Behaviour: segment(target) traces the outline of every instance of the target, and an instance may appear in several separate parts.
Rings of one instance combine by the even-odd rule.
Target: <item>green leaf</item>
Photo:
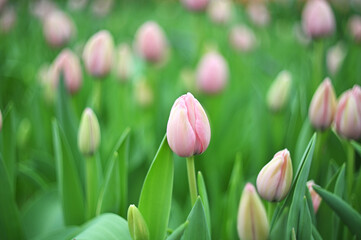
[[[63,228],[55,230],[45,234],[43,234],[32,239],[33,240],[49,240],[49,239],[53,240],[57,240],[72,239],[79,233],[80,229],[80,227],[71,226],[69,227]]]
[[[300,212],[300,216],[298,230],[299,228],[297,240],[298,239],[301,240],[307,240],[311,239],[312,231],[312,223],[308,205],[306,197],[304,197],[303,200],[303,204],[302,208]]]
[[[361,156],[361,145],[357,142],[353,140],[352,139],[351,144],[356,151],[357,151],[360,156]]]
[[[270,232],[270,239],[286,239],[286,236],[285,227],[287,224],[288,215],[289,211],[289,207],[286,207],[283,211],[282,213],[271,229]]]
[[[208,197],[207,193],[206,188],[203,177],[201,172],[199,170],[197,177],[197,179],[198,191],[204,207],[206,218],[208,226],[208,229],[211,230],[211,225],[210,210],[209,206]]]
[[[168,236],[166,240],[180,240],[183,235],[183,234],[189,223],[189,221],[186,221],[186,222],[182,224],[178,227]]]
[[[341,167],[335,185],[334,190],[334,194],[342,198],[344,193],[345,187],[345,162]],[[334,214],[336,213],[332,213],[333,223],[333,238],[336,239],[337,239],[339,227],[340,224],[338,223],[340,222],[339,217]]]
[[[309,191],[307,187],[307,190],[305,192],[306,199],[308,204],[307,203],[308,207],[308,210],[310,214],[312,222],[312,224],[316,224],[316,217],[313,207],[312,199]]]
[[[57,180],[58,184],[59,195],[61,199],[65,223],[67,225],[74,225],[83,223],[85,210],[84,203],[84,194],[81,188],[80,178],[76,169],[75,163],[68,144],[64,135],[57,125],[56,119],[53,122],[53,140],[56,163]]]
[[[316,227],[313,225],[312,226],[312,237],[316,240],[322,240],[322,238]]]
[[[205,212],[201,199],[198,197],[196,202],[193,207],[187,219],[189,221],[189,225],[188,226],[184,232],[184,234],[182,238],[184,240],[195,240],[193,239],[202,240],[206,240],[211,239],[210,236],[210,231],[208,228]]]
[[[151,165],[144,182],[141,193],[138,208],[142,214],[149,228],[150,240],[157,240],[165,238],[170,213],[172,193],[174,169],[174,163],[172,157],[172,153],[167,142],[166,137],[164,137],[156,155]]]
[[[342,222],[344,222],[349,228],[351,232],[357,236],[357,238],[361,238],[361,215],[356,211],[346,202],[336,195],[326,190],[325,190],[318,186],[313,186],[314,190],[322,197],[323,201],[329,205],[336,213],[340,218]]]

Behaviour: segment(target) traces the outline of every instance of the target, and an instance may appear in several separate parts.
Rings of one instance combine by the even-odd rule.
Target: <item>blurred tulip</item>
[[[80,152],[85,156],[92,156],[97,150],[99,146],[101,137],[100,129],[98,120],[92,109],[88,108],[86,108],[83,112],[81,119],[81,120],[78,133],[78,147]]]
[[[16,13],[13,7],[7,7],[3,9],[3,10],[0,17],[0,32],[5,33],[9,32],[13,27],[16,21]]]
[[[255,48],[256,42],[257,44],[256,38],[252,30],[246,26],[244,25],[237,25],[231,29],[229,36],[229,39],[230,43],[235,50],[242,52],[248,52]]]
[[[74,54],[70,49],[64,49],[58,56],[51,67],[51,71],[50,75],[54,89],[58,86],[60,76],[62,75],[66,87],[69,93],[74,94],[79,90],[82,84],[82,71],[80,63],[78,56]]]
[[[316,192],[313,188],[313,187],[315,184],[313,180],[311,180],[307,182],[307,186],[311,196],[314,212],[316,214],[317,212],[322,199]]]
[[[270,14],[265,4],[260,2],[252,2],[250,3],[249,3],[246,10],[247,12],[247,14],[253,24],[260,27],[266,26],[269,24],[270,20]]]
[[[269,231],[269,225],[265,209],[254,187],[251,183],[247,183],[244,188],[242,194],[240,201],[238,213],[237,224],[238,235],[240,239],[245,240],[264,240],[268,239]]]
[[[348,24],[350,33],[355,42],[360,43],[361,41],[361,16],[355,15],[354,14],[349,20]]]
[[[330,48],[327,52],[326,60],[327,64],[328,71],[333,75],[336,75],[340,68],[346,55],[344,47],[342,43],[339,43],[334,46]]]
[[[30,10],[32,14],[33,15],[39,19],[43,21],[45,21],[48,15],[55,11],[57,11],[57,7],[56,6],[52,1],[46,0],[39,0],[35,1],[32,1],[30,6]]]
[[[292,78],[291,74],[287,71],[286,70],[281,72],[280,72],[270,87],[267,96],[267,102],[268,106],[272,111],[276,112],[282,110],[287,102],[289,97],[290,93]]]
[[[311,42],[311,38],[304,32],[300,23],[295,23],[293,28],[293,32],[296,39],[299,43],[305,46],[306,46]]]
[[[68,6],[71,10],[76,11],[77,11],[81,10],[85,8],[88,2],[88,0],[68,0]]]
[[[203,56],[198,66],[197,73],[197,84],[199,89],[204,92],[209,93],[217,93],[223,90],[226,85],[228,81],[229,73],[228,65],[223,56],[216,52],[209,52]]]
[[[5,5],[6,5],[7,1],[8,0],[0,0],[0,13]]]
[[[95,16],[102,17],[106,16],[111,10],[114,4],[114,1],[112,0],[96,0],[92,2],[92,11]]]
[[[121,82],[125,82],[130,79],[134,71],[134,64],[133,55],[131,49],[129,45],[124,43],[124,44],[119,45],[117,49],[116,60],[114,66],[115,71],[118,78]]]
[[[309,118],[314,128],[320,130],[324,130],[331,126],[335,114],[337,103],[335,92],[331,82],[329,78],[326,78],[320,85],[317,89],[312,99],[309,109]]]
[[[142,107],[148,107],[153,104],[154,95],[152,89],[146,81],[146,79],[142,78],[135,83],[135,98],[138,104]]]
[[[3,122],[1,109],[0,111],[0,131],[1,133]]]
[[[54,11],[47,15],[46,18],[43,24],[43,29],[44,35],[48,44],[53,47],[60,47],[64,45],[69,42],[69,41],[74,34],[75,31],[74,26],[71,20],[65,13],[58,11]]]
[[[232,2],[229,0],[212,0],[209,5],[207,11],[208,9],[208,14],[211,20],[215,23],[219,24],[223,24],[227,23],[231,19],[232,7]]]
[[[302,15],[302,22],[303,28],[306,34],[312,38],[318,38],[328,36],[332,34],[335,29],[335,19],[332,10],[327,1],[323,0],[309,0],[306,4],[303,10]]]
[[[344,137],[348,139],[352,139],[356,140],[361,137],[361,87],[356,84],[353,88],[343,93],[340,98],[337,108],[335,118],[335,126],[337,133]]]
[[[181,85],[188,91],[193,92],[197,91],[196,85],[195,82],[195,74],[193,70],[189,68],[183,68],[180,73],[179,78],[181,82]]]
[[[129,231],[131,236],[133,240],[148,240],[149,238],[149,233],[147,225],[141,213],[135,205],[130,205],[128,209],[127,218]]]
[[[83,55],[83,59],[87,72],[91,75],[95,77],[100,78],[106,76],[110,71],[112,66],[114,45],[112,36],[107,30],[103,30],[98,32],[91,37],[86,44],[84,48]]]
[[[206,114],[203,108],[196,98],[195,99],[191,93],[184,94],[176,100],[172,107],[168,121],[167,128],[167,138],[170,148],[178,155],[182,157],[189,157],[194,155],[203,153],[209,145],[211,134],[209,122]]]
[[[204,10],[207,6],[209,2],[209,0],[181,0],[181,1],[185,7],[189,10],[194,11],[200,11]]]
[[[141,57],[150,62],[158,62],[162,61],[166,54],[167,42],[164,32],[160,26],[156,22],[152,21],[147,21],[138,29],[136,34],[135,41],[135,46],[137,51]]]
[[[284,199],[288,193],[291,186],[293,174],[292,163],[289,151],[285,149],[276,153],[273,158],[268,164],[264,166],[258,175],[257,180],[257,188],[259,193],[261,197],[271,202],[276,201],[280,201]]]

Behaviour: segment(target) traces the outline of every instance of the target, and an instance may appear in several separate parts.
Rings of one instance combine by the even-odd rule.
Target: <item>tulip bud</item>
[[[247,7],[247,12],[248,16],[254,25],[261,27],[266,26],[269,24],[270,20],[270,16],[269,12],[267,8],[263,3],[257,2],[251,2]]]
[[[1,14],[0,19],[0,32],[5,33],[9,32],[13,27],[16,21],[16,13],[13,7],[6,7]]]
[[[342,43],[338,43],[338,44],[332,47],[327,51],[327,55],[326,59],[327,63],[327,67],[329,71],[332,75],[334,75],[338,72],[346,55],[344,47]]]
[[[95,16],[99,17],[103,17],[107,15],[111,10],[113,6],[114,2],[114,0],[96,0],[92,2],[92,12]]]
[[[149,233],[147,225],[142,215],[135,205],[130,205],[128,209],[127,219],[128,221],[128,226],[131,237],[134,240],[148,240],[149,238]]]
[[[5,5],[6,5],[7,1],[8,0],[0,0],[0,13]]]
[[[0,111],[0,131],[1,133],[3,122],[1,109]]]
[[[258,175],[257,180],[257,188],[259,193],[261,197],[269,201],[280,201],[284,199],[288,193],[290,189],[292,181],[293,174],[292,163],[289,151],[285,149],[276,153],[273,158],[268,164],[264,166]]]
[[[83,113],[82,116],[78,133],[78,146],[81,153],[85,156],[92,156],[97,150],[100,143],[100,137],[101,139],[99,123],[97,118],[92,109],[88,108],[86,108]]]
[[[60,47],[66,44],[71,38],[74,33],[74,26],[70,18],[64,13],[60,11],[52,11],[52,12],[48,14],[45,18],[43,28],[43,30],[46,40],[50,46],[55,47]]]
[[[68,6],[71,10],[76,11],[78,11],[84,9],[87,4],[88,0],[68,0]]]
[[[231,46],[236,50],[242,52],[248,52],[252,50],[255,47],[256,43],[256,38],[252,30],[247,27],[248,26],[242,25],[238,25],[234,27],[233,27],[230,32],[229,39]]]
[[[64,49],[59,55],[56,59],[52,66],[50,74],[51,79],[54,90],[58,85],[59,80],[61,74],[65,82],[65,85],[68,91],[72,94],[76,93],[80,88],[82,84],[82,72],[80,62],[78,57],[69,49]]]
[[[349,20],[348,27],[349,25],[349,30],[351,34],[351,35],[355,42],[360,43],[361,41],[361,17],[357,15],[353,15]]]
[[[112,65],[114,44],[113,39],[110,33],[106,29],[98,32],[91,37],[86,44],[84,48],[83,55],[84,64],[87,71],[92,76],[100,78],[106,76],[110,72]]]
[[[137,51],[141,57],[150,62],[159,62],[164,59],[166,53],[167,43],[165,35],[163,30],[156,22],[152,21],[147,21],[137,30],[135,46]]]
[[[329,78],[326,78],[320,85],[317,89],[312,99],[309,109],[309,118],[312,124],[315,129],[324,130],[330,126],[333,120],[336,109],[337,103],[335,92],[331,82]]]
[[[133,73],[133,71],[134,65],[132,52],[130,46],[127,44],[122,44],[118,47],[117,52],[117,54],[115,64],[114,66],[116,74],[118,78],[121,82],[125,82],[130,79]]]
[[[30,10],[31,10],[31,14],[40,20],[44,22],[48,15],[52,13],[53,11],[57,11],[57,7],[56,6],[52,1],[46,0],[39,0],[37,1],[31,1]]]
[[[311,196],[314,212],[317,213],[320,203],[322,199],[316,192],[313,188],[313,187],[315,184],[313,180],[311,180],[307,182],[307,186]]]
[[[335,21],[334,16],[332,10],[327,1],[323,0],[309,0],[306,4],[303,10],[302,15],[302,22],[303,28],[306,34],[312,38],[318,38],[328,36],[334,32],[335,28]]]
[[[209,2],[209,0],[181,0],[181,1],[186,8],[191,11],[200,11],[204,10],[207,6]]]
[[[196,100],[190,92],[178,98],[173,105],[170,114],[167,126],[167,138],[170,148],[178,155],[182,157],[189,157],[194,155],[203,153],[207,148],[209,144],[211,135],[209,122],[206,114],[200,103]]]
[[[144,77],[141,77],[140,80],[137,81],[135,85],[135,97],[136,101],[140,106],[145,108],[150,106],[152,105],[154,96],[152,88],[151,88]]]
[[[217,93],[223,90],[228,81],[229,71],[227,63],[223,57],[223,56],[216,52],[211,52],[204,55],[201,60],[198,66],[197,73],[197,84],[200,89],[201,90],[207,93]]]
[[[335,116],[335,127],[337,132],[342,136],[346,138],[351,139],[358,140],[361,136],[361,86],[355,85],[352,89],[345,92],[341,95],[337,108]]]
[[[281,110],[287,102],[289,97],[291,85],[292,78],[290,73],[287,70],[280,72],[273,83],[269,89],[267,96],[267,102],[268,106],[271,110],[276,112]]]
[[[214,23],[223,24],[228,23],[231,17],[232,4],[230,0],[218,0],[216,1],[211,1],[208,7],[208,14],[210,18]]]
[[[268,239],[269,231],[269,225],[265,209],[254,187],[251,183],[247,183],[244,188],[242,194],[239,206],[237,222],[237,228],[240,239],[245,240],[264,240]]]

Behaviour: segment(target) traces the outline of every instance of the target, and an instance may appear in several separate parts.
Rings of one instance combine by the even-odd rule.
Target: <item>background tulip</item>
[[[139,106],[144,107],[148,107],[153,104],[154,96],[153,91],[151,87],[147,82],[147,80],[143,77],[142,77],[136,82],[135,87],[135,99]]]
[[[330,48],[327,52],[326,61],[328,70],[332,75],[336,75],[342,65],[344,59],[346,55],[345,48],[343,44],[341,43],[339,43],[334,46]]]
[[[100,134],[100,129],[99,125],[98,120],[92,109],[88,108],[86,108],[83,112],[81,119],[81,120],[78,133],[78,147],[80,152],[85,156],[92,156],[97,150],[99,146],[100,142],[101,135]]]
[[[231,45],[235,50],[243,52],[247,52],[252,50],[255,46],[257,41],[253,31],[246,26],[244,25],[237,25],[232,28],[229,35],[229,40]]]
[[[229,0],[212,0],[208,6],[208,14],[210,18],[214,23],[223,24],[229,22],[230,18],[231,20],[232,6],[232,2]]]
[[[44,21],[43,26],[43,30],[46,40],[50,46],[55,47],[60,47],[66,44],[71,38],[73,34],[74,36],[74,26],[70,18],[64,13],[60,11],[52,11],[51,13],[47,15]]]
[[[283,71],[278,74],[276,78],[270,87],[267,96],[267,103],[269,108],[273,111],[279,111],[283,109],[288,100],[290,92],[292,78],[290,73],[287,71]]]
[[[353,15],[349,20],[349,22],[348,24],[350,33],[355,42],[360,43],[361,41],[361,17],[357,15]]]
[[[0,19],[0,31],[4,33],[6,33],[10,31],[12,29],[16,22],[16,13],[13,7],[6,7],[1,14]]]
[[[307,186],[311,196],[314,212],[317,213],[318,209],[322,199],[321,198],[316,192],[313,188],[313,187],[315,184],[313,180],[311,180],[307,182]]]
[[[248,16],[254,25],[262,27],[268,25],[270,21],[270,16],[269,12],[267,8],[263,3],[259,2],[253,2],[253,1],[247,5],[247,12]]]
[[[181,1],[186,8],[192,11],[199,11],[204,10],[207,6],[209,2],[209,0],[181,0]]]
[[[114,62],[114,67],[116,74],[118,78],[121,82],[124,82],[130,79],[133,73],[134,67],[134,62],[133,55],[131,49],[129,45],[124,43],[124,44],[119,45],[118,49],[117,47],[116,59]]]

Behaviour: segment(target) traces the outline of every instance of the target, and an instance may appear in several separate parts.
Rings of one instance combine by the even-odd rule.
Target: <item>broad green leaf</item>
[[[180,240],[183,235],[183,234],[189,223],[189,221],[186,221],[186,222],[182,224],[177,228],[168,236],[166,240]]]
[[[211,231],[211,226],[210,211],[207,192],[203,177],[201,172],[199,170],[197,177],[197,179],[198,191],[203,204],[207,221],[209,231],[210,229]]]
[[[80,179],[78,173],[76,169],[75,163],[68,144],[64,135],[57,125],[56,119],[53,122],[53,140],[56,163],[56,167],[58,187],[59,194],[62,204],[63,211],[65,223],[67,225],[74,225],[83,223],[84,219],[84,214],[85,210],[84,203],[84,195],[81,186]]]
[[[183,235],[182,240],[195,240],[193,239],[202,240],[206,240],[211,239],[210,235],[210,231],[208,228],[205,212],[201,199],[198,197],[196,202],[193,207],[187,219],[189,221],[189,225],[188,226],[185,230]]]
[[[345,164],[343,164],[340,169],[339,174],[336,181],[334,189],[334,194],[340,197],[341,198],[343,198],[343,196],[345,188]],[[333,239],[335,239],[336,240],[338,236],[339,224],[340,221],[338,216],[335,215],[335,213],[332,213],[333,223]]]
[[[312,227],[312,237],[316,240],[322,240],[322,238],[317,229],[313,224]]]
[[[341,221],[345,223],[349,228],[351,232],[357,236],[357,238],[361,238],[361,215],[356,211],[346,202],[336,195],[326,190],[325,190],[318,186],[313,186],[314,190],[322,197],[323,201],[329,205],[337,214],[340,217]]]
[[[310,122],[306,120],[307,121],[304,121],[302,128],[298,136],[296,146],[295,154],[295,158],[293,158],[293,166],[300,166],[300,162],[301,162],[305,147],[307,147],[307,142],[309,141],[311,134],[311,127]]]
[[[357,151],[360,156],[361,156],[361,145],[357,142],[353,140],[352,142],[351,140],[351,144],[356,151]]]
[[[286,239],[286,236],[285,227],[287,224],[288,215],[289,211],[289,207],[286,207],[283,211],[280,216],[274,224],[273,226],[270,230],[270,239]]]
[[[303,205],[301,209],[300,210],[300,216],[298,229],[299,229],[297,233],[298,236],[297,239],[302,240],[307,240],[311,239],[312,231],[312,225],[311,216],[309,210],[308,203],[306,197],[304,197],[303,200]]]
[[[157,240],[165,238],[170,213],[172,193],[174,169],[174,163],[172,157],[172,153],[167,142],[166,137],[164,137],[156,155],[151,165],[144,182],[143,185],[140,197],[138,209],[142,214],[147,224],[150,236],[150,240]]]
[[[48,233],[37,236],[31,239],[34,240],[50,240],[48,239],[55,240],[59,240],[72,239],[79,233],[80,229],[80,227],[71,226],[69,227],[63,228],[52,231]]]

